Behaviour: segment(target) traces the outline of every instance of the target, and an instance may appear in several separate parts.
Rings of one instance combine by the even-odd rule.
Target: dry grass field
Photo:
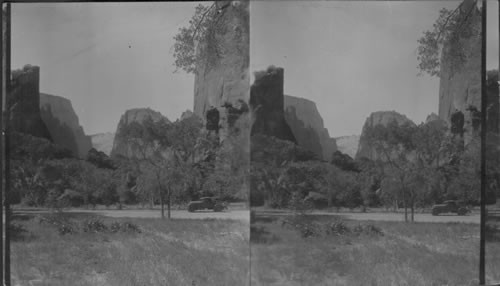
[[[249,248],[249,228],[247,223],[241,221],[208,219],[200,220],[171,220],[136,218],[131,219],[99,217],[87,214],[64,214],[60,215],[14,215],[15,233],[12,244],[12,260],[11,264],[13,285],[76,285],[121,285],[125,286],[160,285],[246,285],[248,280]],[[68,232],[60,235],[59,230]],[[73,228],[73,234],[67,229]],[[59,226],[66,223],[66,228]],[[139,232],[133,227],[137,225]]]
[[[340,220],[331,216],[311,217],[302,220],[299,224],[303,228],[297,228],[288,223],[283,224],[283,217],[265,217],[257,214],[251,225],[251,245],[252,285],[413,285],[478,285],[479,245],[479,225],[460,223],[416,223],[361,221]],[[488,256],[488,281],[500,280],[500,273],[493,271],[494,265],[500,265],[500,242],[497,240],[488,242],[488,252],[497,254]],[[310,235],[318,229],[317,225],[323,225],[330,229],[330,234]],[[304,225],[312,230],[304,230]],[[374,231],[355,231],[357,230],[376,230]]]

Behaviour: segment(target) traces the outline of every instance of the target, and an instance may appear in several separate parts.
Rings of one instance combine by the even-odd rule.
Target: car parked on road
[[[188,207],[188,211],[190,212],[194,212],[194,211],[207,209],[212,210],[215,212],[219,212],[223,211],[228,208],[227,207],[227,203],[223,201],[222,201],[217,197],[203,197],[198,200],[189,202]]]
[[[441,204],[437,204],[432,207],[432,215],[436,216],[442,213],[455,213],[458,215],[466,215],[469,211],[469,209],[464,205],[454,200],[448,200],[446,201],[445,201]]]

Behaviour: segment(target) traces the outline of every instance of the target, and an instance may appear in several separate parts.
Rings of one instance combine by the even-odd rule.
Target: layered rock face
[[[463,25],[471,29],[471,33],[466,33],[460,37],[460,41],[465,57],[464,62],[457,66],[456,62],[450,54],[450,44],[444,46],[442,53],[440,76],[439,105],[439,117],[447,122],[450,127],[451,123],[451,118],[454,113],[461,112],[464,117],[463,133],[464,144],[466,145],[475,137],[479,136],[479,130],[473,125],[474,109],[481,110],[481,38],[479,34],[481,22],[481,14],[475,5],[472,7],[465,5],[463,9],[470,9],[461,13],[471,12],[468,18],[468,23]]]
[[[352,158],[355,158],[358,148],[360,137],[360,135],[351,135],[349,136],[345,136],[337,137],[335,138],[337,146],[337,149],[341,152],[348,155]]]
[[[332,155],[337,149],[336,139],[330,137],[328,130],[324,127],[323,120],[314,102],[306,99],[285,95],[284,97],[285,119],[291,129],[298,144],[306,149],[315,153],[319,159],[327,160],[331,160]]]
[[[92,148],[91,137],[85,135],[83,128],[79,123],[79,120],[69,100],[65,98],[48,94],[40,93],[40,110],[41,116],[47,127],[52,137],[55,144],[70,149],[75,156],[82,158],[86,158],[87,152]]]
[[[51,134],[50,133],[42,119],[40,112],[40,103],[39,82],[40,70],[38,66],[25,65],[22,70],[14,70],[11,74],[11,87],[8,93],[7,101],[7,105],[10,109],[10,124],[13,131],[29,134],[36,137],[40,137],[52,140]]]
[[[384,156],[382,154],[378,154],[377,150],[374,148],[372,143],[368,137],[367,139],[367,133],[369,129],[377,125],[381,125],[387,127],[389,123],[394,121],[400,126],[407,123],[412,125],[416,125],[412,121],[405,116],[394,111],[380,111],[376,112],[373,112],[367,119],[364,124],[361,136],[360,136],[358,149],[355,157],[356,159],[367,158],[373,160],[384,160]]]
[[[107,155],[109,156],[113,147],[113,145],[115,134],[110,132],[106,132],[108,133],[100,133],[89,136],[91,137],[92,147],[98,151],[102,152]]]
[[[255,80],[251,87],[250,96],[250,105],[253,117],[253,122],[251,130],[251,135],[258,134],[273,136],[280,139],[298,143],[290,127],[285,119],[283,86],[284,88],[284,70],[281,68],[270,67],[265,71],[255,72]]]
[[[207,121],[207,112],[212,109],[218,110],[218,122],[213,123],[219,133],[220,126],[220,140],[224,141],[225,137],[236,135],[241,127],[237,127],[236,120],[248,121],[249,76],[248,72],[249,60],[249,22],[248,1],[216,1],[216,7],[219,11],[218,28],[214,28],[216,43],[208,41],[202,45],[198,45],[197,54],[204,53],[204,62],[197,65],[195,76],[194,95],[194,113],[205,122]]]
[[[170,121],[160,113],[150,109],[151,108],[137,108],[135,109],[131,109],[126,111],[121,117],[116,130],[112,149],[110,155],[111,157],[122,156],[128,158],[132,158],[139,154],[140,150],[135,150],[133,146],[128,142],[128,138],[124,135],[124,131],[130,124],[134,123],[142,124],[148,117],[155,122],[162,120],[167,120],[170,124]]]

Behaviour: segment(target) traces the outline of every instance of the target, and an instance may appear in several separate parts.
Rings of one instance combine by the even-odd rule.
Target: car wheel
[[[214,212],[221,212],[223,210],[223,206],[219,205],[215,205],[217,206],[214,206]]]
[[[432,215],[435,216],[439,215],[439,210],[435,210],[437,209],[433,210],[432,211]]]
[[[467,211],[465,211],[467,210],[462,208],[458,210],[457,213],[457,214],[461,216],[465,215]]]
[[[196,209],[195,205],[189,205],[188,208],[188,212],[194,212]]]

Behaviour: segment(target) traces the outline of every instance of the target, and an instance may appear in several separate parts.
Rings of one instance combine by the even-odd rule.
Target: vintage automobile
[[[432,215],[436,216],[442,213],[455,213],[459,215],[466,215],[469,211],[469,209],[465,206],[453,200],[447,200],[449,201],[444,201],[443,204],[437,204],[432,207]]]
[[[223,211],[228,208],[227,207],[227,203],[222,201],[217,197],[203,197],[198,200],[189,202],[188,206],[188,210],[189,212],[193,212],[199,210],[210,209],[214,211],[215,212],[219,212]]]

